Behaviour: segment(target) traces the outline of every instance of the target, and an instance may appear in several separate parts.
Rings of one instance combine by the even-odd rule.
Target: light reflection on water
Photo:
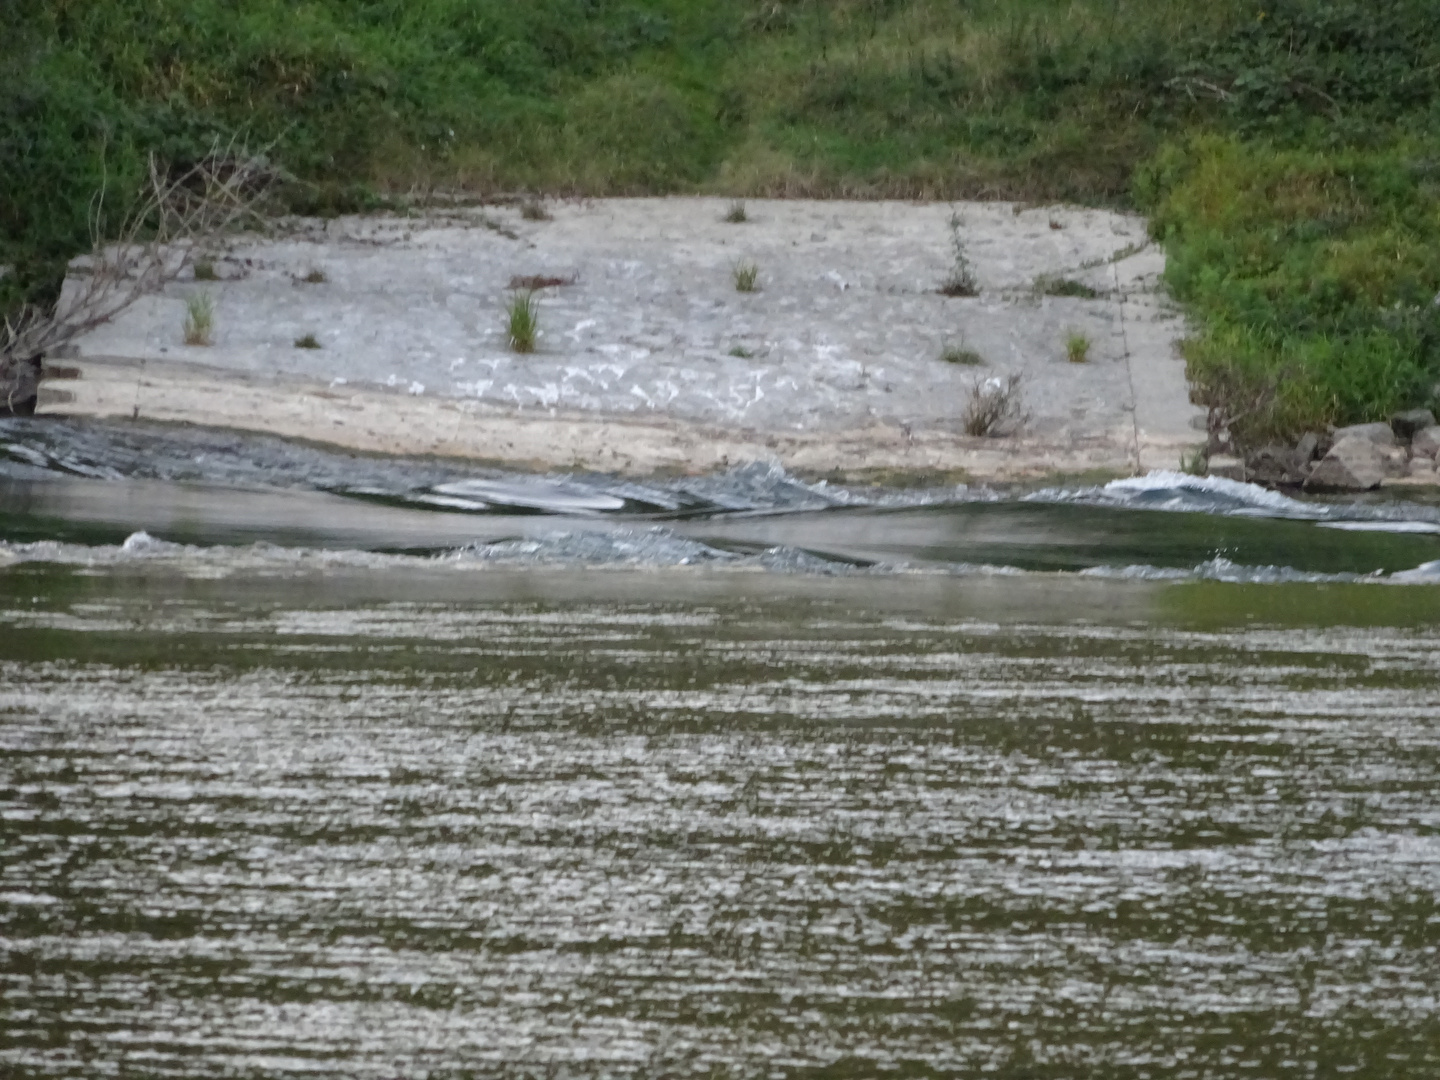
[[[0,1074],[22,1076],[752,1076],[1267,1077],[1440,1075],[1440,797],[1440,631],[1412,610],[1417,589],[1330,588],[1334,597],[1384,594],[1411,614],[1358,627],[1225,621],[1236,594],[1263,610],[1285,591],[1022,580],[955,585],[612,573],[586,591],[524,575],[492,579],[492,596],[404,601],[321,585],[148,582],[13,568],[0,582]],[[1176,620],[1175,596],[1208,615]]]

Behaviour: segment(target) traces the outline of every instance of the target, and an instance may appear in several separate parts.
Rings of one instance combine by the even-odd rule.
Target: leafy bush
[[[1380,150],[1280,149],[1268,142],[1207,135],[1159,156],[1137,185],[1154,210],[1150,228],[1167,245],[1169,287],[1198,316],[1199,333],[1188,345],[1190,373],[1205,403],[1236,414],[1238,434],[1253,441],[1326,424],[1380,418],[1407,404],[1430,400],[1440,371],[1440,226],[1434,183],[1403,144]]]

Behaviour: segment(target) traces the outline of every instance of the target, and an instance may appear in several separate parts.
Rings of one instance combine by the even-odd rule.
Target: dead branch
[[[0,326],[0,385],[14,381],[13,374],[21,364],[37,368],[43,356],[111,319],[144,296],[158,291],[182,274],[198,245],[258,218],[258,207],[280,175],[263,154],[253,154],[235,140],[222,144],[217,140],[200,160],[180,168],[164,167],[153,155],[149,158],[147,182],[110,238],[101,232],[109,183],[104,181],[90,203],[91,251],[73,262],[59,301],[49,311],[27,304]]]

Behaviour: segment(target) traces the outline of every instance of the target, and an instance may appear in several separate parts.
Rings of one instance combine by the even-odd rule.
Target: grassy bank
[[[247,133],[298,178],[286,197],[294,208],[325,213],[433,188],[597,194],[708,191],[736,195],[987,197],[1137,206],[1151,212],[1171,257],[1172,288],[1197,317],[1189,359],[1196,382],[1252,440],[1332,421],[1367,419],[1431,397],[1440,372],[1440,327],[1430,300],[1440,288],[1440,6],[1419,0],[1182,3],[1178,0],[708,0],[168,0],[10,0],[0,15],[0,261],[17,269],[0,283],[0,304],[51,293],[65,258],[84,245],[88,198],[104,174],[120,194],[150,149],[177,160],[200,153],[214,133]]]

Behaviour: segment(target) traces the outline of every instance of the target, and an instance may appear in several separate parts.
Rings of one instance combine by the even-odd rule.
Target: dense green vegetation
[[[245,134],[297,177],[285,196],[295,208],[327,213],[435,188],[594,194],[695,191],[748,195],[987,197],[1136,206],[1150,212],[1171,259],[1171,288],[1197,317],[1189,358],[1196,383],[1252,439],[1331,421],[1367,419],[1433,397],[1440,367],[1440,133],[1440,5],[1428,0],[1009,0],[128,0],[11,0],[0,7],[0,263],[16,267],[0,284],[0,305],[51,294],[65,258],[84,246],[91,192],[107,177],[115,209],[149,150],[178,161],[200,154],[214,135]]]

